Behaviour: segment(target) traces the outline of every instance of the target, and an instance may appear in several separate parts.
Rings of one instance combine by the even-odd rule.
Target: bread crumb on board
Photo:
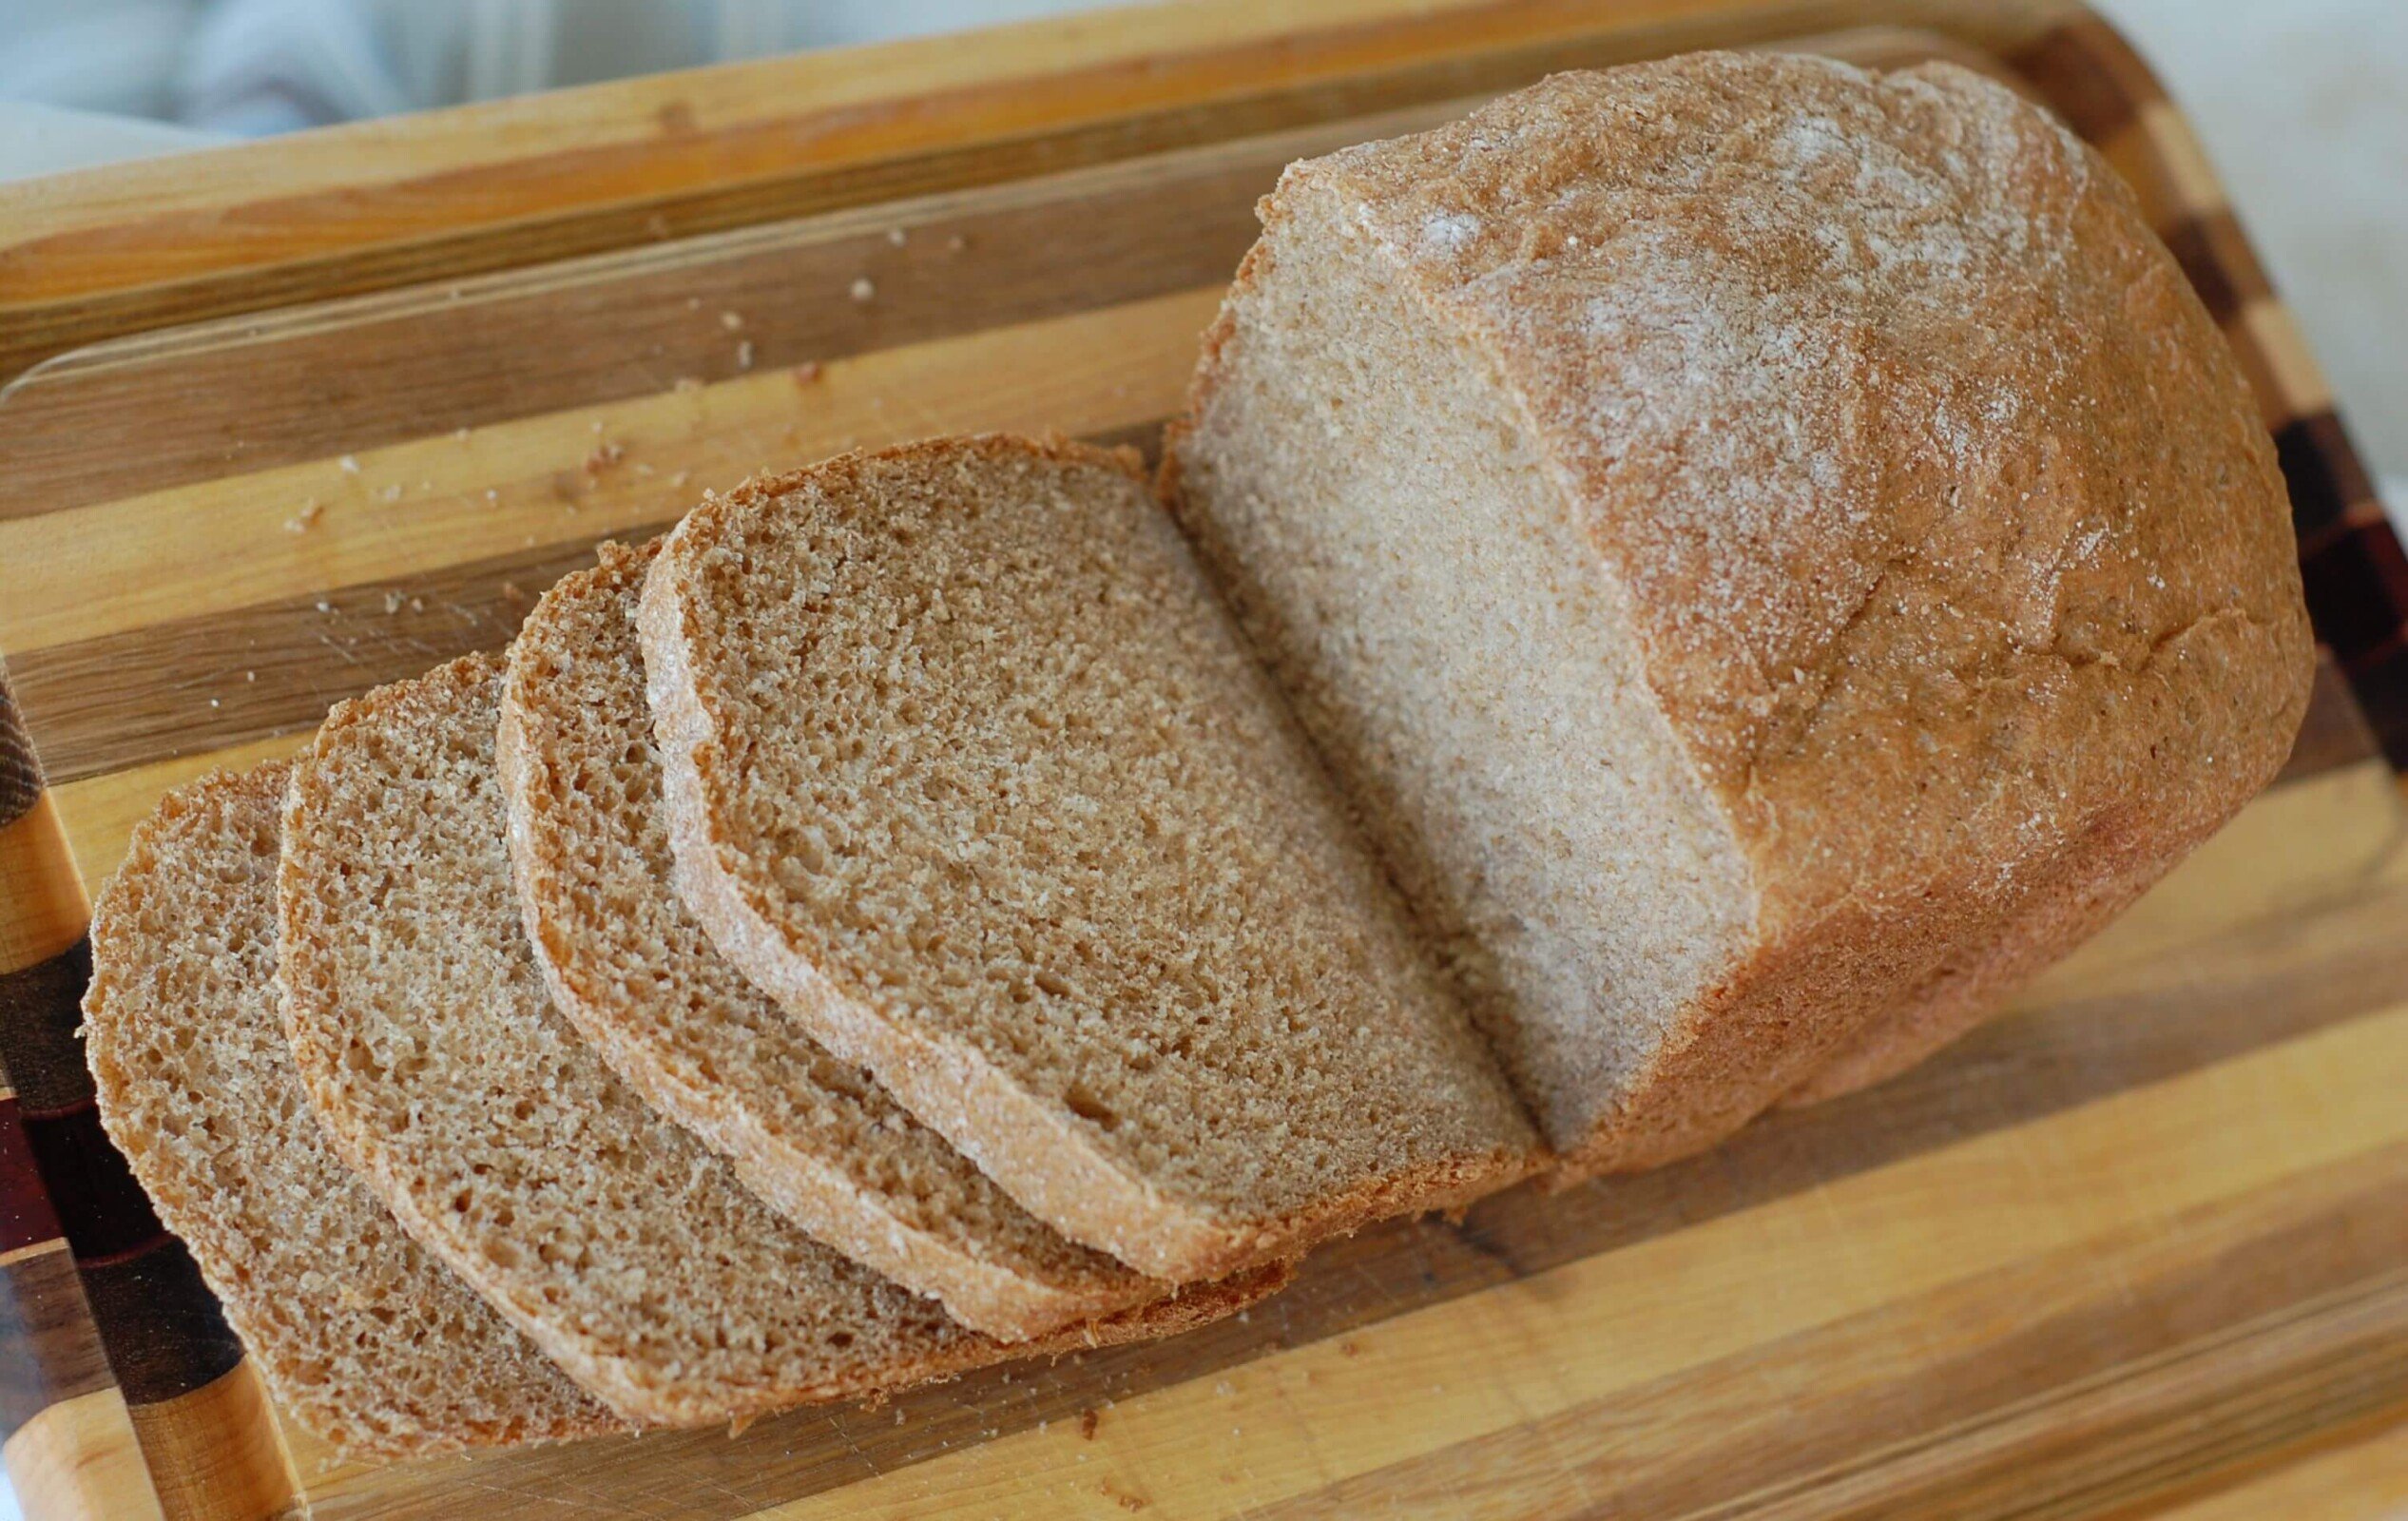
[[[297,534],[301,533],[312,528],[324,510],[323,506],[316,497],[308,497],[283,526],[286,531]]]

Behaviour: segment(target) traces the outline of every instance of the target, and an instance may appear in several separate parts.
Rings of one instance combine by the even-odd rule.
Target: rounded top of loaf
[[[2225,342],[2114,172],[2054,120],[1999,85],[1947,64],[1879,75],[1816,58],[1708,53],[1611,70],[1560,74],[1443,127],[1294,164],[1263,209],[1273,225],[1300,196],[1337,196],[1343,237],[1392,264],[1519,408],[1611,595],[1626,608],[1661,705],[1757,865],[1762,913],[1782,915],[2035,857],[2066,842],[2025,837],[2073,827],[2114,829],[2123,807],[2220,818],[2280,766],[2303,710],[2313,661],[2284,491],[2271,444]]]

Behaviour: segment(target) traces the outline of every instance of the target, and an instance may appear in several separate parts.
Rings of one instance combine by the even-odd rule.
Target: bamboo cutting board
[[[362,1517],[647,1515],[2079,1515],[2153,1504],[2408,1406],[2408,824],[2392,764],[2408,760],[2408,572],[2316,376],[2180,118],[2129,50],[2082,9],[2055,0],[1670,0],[1628,6],[1350,0],[1300,16],[1269,4],[1181,8],[641,82],[70,181],[0,230],[0,356],[49,359],[0,400],[0,645],[48,789],[0,723],[0,1435],[29,1514]],[[751,1427],[367,1468],[340,1464],[273,1413],[192,1269],[100,1137],[73,1035],[87,901],[163,788],[299,747],[330,702],[507,638],[530,601],[603,539],[656,532],[706,490],[847,447],[950,430],[1047,428],[1150,448],[1273,176],[1289,158],[1437,121],[1547,71],[1717,44],[1806,46],[1881,65],[1946,55],[2002,76],[2052,104],[2129,177],[2242,355],[2282,449],[2326,663],[2308,729],[2283,780],[2109,933],[2027,993],[2011,1015],[1909,1077],[1822,1108],[1776,1115],[1722,1151],[1655,1175],[1491,1200],[1461,1222],[1397,1222],[1323,1249],[1269,1306],[1173,1342],[989,1373],[869,1409],[797,1413]],[[2383,1463],[2376,1445],[2250,1481],[2266,1496]]]

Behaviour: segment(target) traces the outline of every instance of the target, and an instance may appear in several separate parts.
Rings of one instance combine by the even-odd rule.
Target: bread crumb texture
[[[332,1152],[305,1100],[277,1013],[274,976],[279,817],[287,768],[280,761],[244,774],[218,773],[169,793],[133,834],[125,861],[100,898],[92,923],[93,976],[85,1002],[87,1047],[105,1125],[164,1221],[186,1244],[282,1409],[349,1456],[389,1458],[509,1442],[573,1437],[624,1428],[399,1226],[389,1210]]]
[[[1524,1173],[1534,1139],[1495,1065],[1444,989],[1308,751],[1128,461],[1092,450],[995,437],[851,455],[705,503],[670,536],[649,576],[639,621],[666,778],[679,886],[723,952],[1049,1223],[1156,1276],[1184,1280],[1266,1259],[1378,1215],[1465,1199]]]
[[[1945,64],[1879,76],[1824,59],[1713,53],[1551,79],[1435,130],[1291,165],[1216,328],[1166,471],[1179,515],[1368,822],[1555,1143],[1582,1168],[1649,1165],[1711,1143],[1788,1091],[1815,1097],[1875,1079],[1927,1053],[2127,904],[2274,774],[2303,712],[2312,655],[2281,474],[2233,357],[2125,184],[2057,122],[1999,86]]]
[[[475,655],[337,707],[295,770],[287,799],[279,899],[285,1012],[300,1071],[330,1131],[411,1228],[588,1387],[630,1419],[692,1425],[895,1385],[983,1360],[974,1338],[934,1306],[856,1266],[769,1212],[703,1146],[648,1110],[550,1009],[512,897],[493,758],[499,664]]]
[[[511,851],[526,925],[556,1004],[617,1071],[659,1108],[729,1158],[749,1187],[821,1240],[918,1292],[934,1295],[963,1322],[1013,1340],[1158,1297],[1165,1288],[1101,1253],[1073,1244],[1023,1210],[937,1134],[912,1119],[861,1068],[837,1059],[715,951],[669,886],[670,855],[633,613],[655,547],[604,546],[600,566],[558,583],[529,617],[510,651],[498,737]]]

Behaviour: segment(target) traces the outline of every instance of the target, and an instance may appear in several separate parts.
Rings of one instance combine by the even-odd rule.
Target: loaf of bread
[[[1384,1215],[1456,1203],[1513,1181],[1531,1167],[1535,1139],[1496,1066],[1440,981],[1315,762],[1129,462],[1093,450],[991,436],[849,455],[703,503],[668,536],[648,575],[638,619],[663,765],[677,889],[725,956],[1048,1223],[1154,1277],[1182,1280],[1228,1272]]]
[[[820,1240],[906,1287],[935,1297],[966,1326],[1014,1341],[1160,1297],[1167,1287],[1094,1250],[1075,1245],[1027,1213],[934,1132],[914,1121],[857,1067],[837,1060],[720,955],[668,887],[669,854],[633,612],[654,549],[604,545],[600,567],[559,582],[530,613],[511,649],[503,690],[497,758],[508,805],[510,843],[525,924],[555,1005],[627,1084],[729,1160],[746,1186]]]
[[[624,1086],[551,1008],[521,928],[505,840],[504,807],[493,758],[502,663],[479,654],[338,705],[293,769],[284,803],[278,960],[284,1023],[306,1092],[336,1146],[409,1228],[586,1388],[628,1420],[678,1426],[733,1419],[803,1402],[894,1390],[1014,1355],[1159,1334],[1250,1302],[1282,1280],[1280,1266],[1016,1349],[966,1330],[939,1309],[813,1241],[745,1190],[721,1161]]]
[[[1704,54],[1547,81],[1435,130],[1292,165],[1261,208],[1264,228],[1211,332],[1165,480],[1184,526],[1360,813],[1571,1170],[1653,1165],[1714,1142],[1783,1095],[1837,1092],[1917,1060],[2124,907],[2273,776],[2303,713],[2313,653],[2272,444],[2219,333],[2116,175],[2050,117],[1995,84],[1944,64],[1881,76],[1811,57]]]
[[[168,793],[131,835],[125,858],[96,905],[90,930],[94,972],[85,1001],[87,1049],[104,1125],[166,1225],[183,1240],[281,1408],[348,1456],[386,1458],[626,1429],[398,1225],[388,1209],[334,1155],[305,1100],[279,1021],[274,978],[279,818],[287,768],[279,761],[241,775],[218,773]]]

